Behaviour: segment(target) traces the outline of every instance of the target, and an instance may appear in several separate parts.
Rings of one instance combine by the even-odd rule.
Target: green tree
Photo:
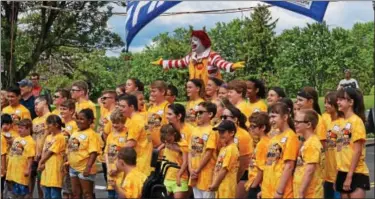
[[[40,1],[26,2],[2,1],[2,24],[2,35],[1,37],[3,50],[2,55],[5,61],[4,73],[2,73],[2,84],[6,86],[27,76],[30,71],[34,70],[37,63],[41,60],[49,59],[51,55],[57,52],[60,47],[79,47],[89,52],[98,48],[107,48],[120,47],[124,45],[119,36],[107,29],[107,21],[112,15],[112,8],[108,2],[69,1]],[[118,5],[124,5],[122,2]]]

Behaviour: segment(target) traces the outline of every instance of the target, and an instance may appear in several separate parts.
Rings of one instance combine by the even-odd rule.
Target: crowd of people
[[[33,73],[31,80],[21,80],[18,85],[1,92],[1,191],[6,197],[31,198],[35,188],[39,198],[95,198],[94,189],[98,166],[102,170],[107,184],[108,198],[141,198],[143,185],[155,168],[151,167],[151,157],[155,149],[159,151],[159,158],[177,164],[179,168],[169,168],[165,176],[164,185],[169,195],[175,198],[335,198],[338,194],[343,198],[365,198],[365,190],[370,190],[369,173],[365,160],[365,145],[366,137],[363,95],[358,89],[349,87],[326,93],[324,101],[325,113],[320,110],[317,91],[311,87],[302,88],[293,102],[280,87],[266,88],[263,82],[257,79],[224,81],[213,77],[209,78],[206,84],[200,79],[190,79],[186,84],[187,102],[183,104],[176,102],[178,91],[176,87],[158,79],[151,83],[149,101],[145,100],[143,82],[133,77],[115,88],[103,91],[97,102],[99,108],[88,98],[89,88],[85,81],[75,81],[69,89],[59,88],[53,94],[54,111],[50,110],[49,95],[41,93],[42,89],[39,85],[35,88],[35,80],[40,76]]]

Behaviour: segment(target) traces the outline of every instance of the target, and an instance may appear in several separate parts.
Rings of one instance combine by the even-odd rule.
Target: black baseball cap
[[[229,120],[223,120],[218,126],[213,128],[213,130],[221,132],[228,131],[232,131],[236,132],[236,125],[234,124],[235,123]]]

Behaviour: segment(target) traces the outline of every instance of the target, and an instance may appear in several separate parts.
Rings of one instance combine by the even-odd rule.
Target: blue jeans
[[[62,198],[61,193],[62,188],[61,190],[61,188],[53,187],[43,187],[44,197],[44,199],[60,199]]]
[[[118,197],[117,192],[114,190],[108,190],[108,198],[111,199],[117,199]]]

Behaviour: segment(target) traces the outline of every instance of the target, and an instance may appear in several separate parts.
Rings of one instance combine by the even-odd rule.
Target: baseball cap
[[[27,79],[24,79],[19,82],[18,83],[19,86],[22,87],[27,86],[32,87],[33,86],[32,81],[31,81]]]
[[[223,120],[218,126],[213,128],[213,130],[218,131],[220,132],[218,133],[225,131],[232,131],[236,132],[236,127],[234,123],[235,122],[233,122],[229,120]]]

